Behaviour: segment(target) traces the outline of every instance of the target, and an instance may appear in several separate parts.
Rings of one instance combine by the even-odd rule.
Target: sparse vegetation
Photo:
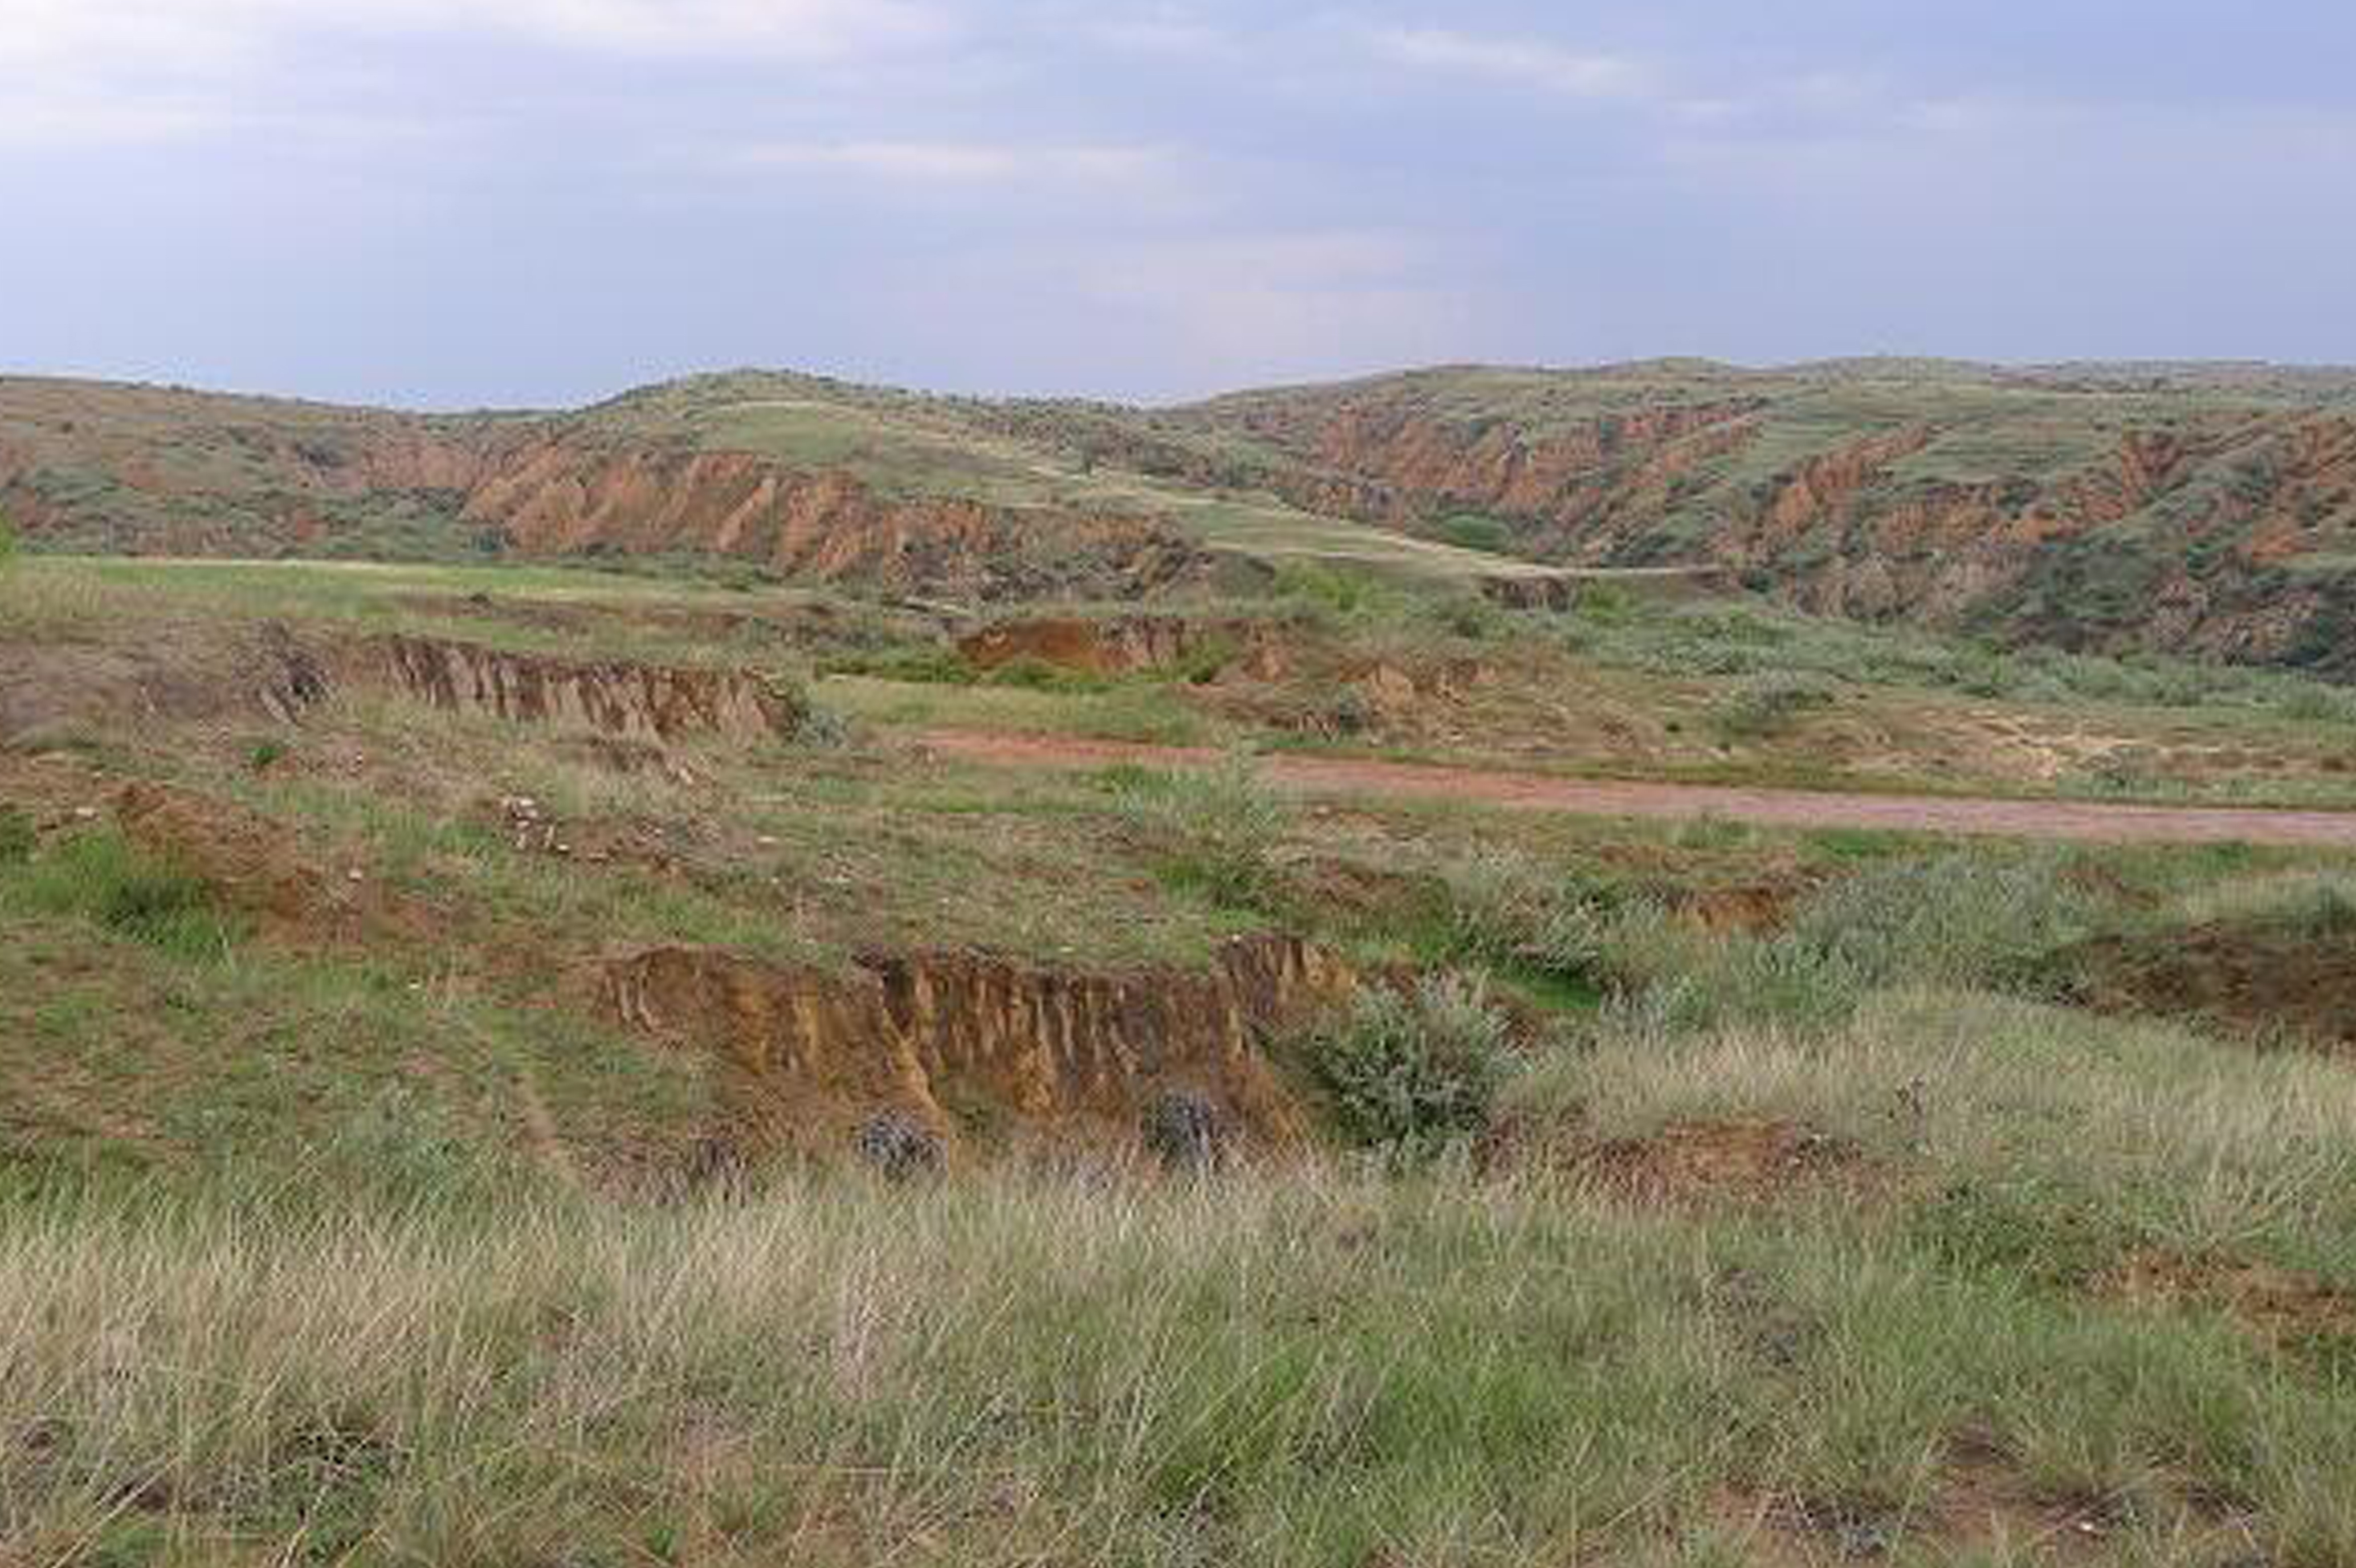
[[[1277,645],[1269,673],[1023,690],[859,661],[939,639],[893,611],[534,569],[98,566],[37,556],[0,593],[0,722],[32,721],[0,756],[0,1561],[1212,1563],[2029,1561],[2056,1541],[2090,1565],[2356,1560],[2356,1112],[2339,1051],[2356,1032],[2356,857],[2233,845],[2051,848],[1718,817],[1649,825],[1368,794],[1278,795],[1240,755],[1205,769],[988,768],[910,742],[910,727],[1266,737],[1286,701],[1346,693],[1369,746],[1436,705],[1434,729],[1569,746],[1591,712],[1628,725],[1622,756],[1687,762],[1652,708],[1693,724],[1756,683],[1837,682],[1837,705],[1753,744],[1749,768],[1961,688],[1850,680],[1826,650],[1852,634],[1747,605],[1523,613],[1355,586],[1324,600],[1323,644]],[[794,703],[856,719],[850,746],[513,723],[342,680],[287,727],[252,706],[274,648],[454,623],[482,642],[584,658],[832,669]],[[2165,725],[2254,751],[2297,687],[2226,678],[2168,694]],[[128,838],[110,807],[125,781],[164,781],[227,867]],[[1513,703],[1580,681],[1623,705],[1538,721]],[[1668,649],[1745,651],[1723,671],[1637,669]],[[1940,668],[2004,686],[2019,671],[1943,643]],[[1170,1040],[1231,1003],[1207,1054],[1173,1065]]]
[[[29,858],[37,845],[37,833],[34,820],[28,812],[15,805],[0,802],[0,868],[14,865]]]
[[[1466,960],[1580,986],[1596,981],[1603,956],[1605,920],[1613,900],[1611,891],[1575,874],[1548,867],[1512,848],[1484,844],[1449,859],[1440,869],[1449,897],[1449,942],[1455,953]]]

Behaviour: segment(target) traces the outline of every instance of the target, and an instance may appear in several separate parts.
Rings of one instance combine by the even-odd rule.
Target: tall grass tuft
[[[1264,908],[1273,896],[1276,879],[1275,854],[1294,820],[1291,807],[1262,783],[1242,757],[1229,757],[1215,768],[1198,771],[1125,770],[1115,780],[1116,810],[1158,861],[1167,880],[1194,891],[1223,908],[1244,910]]]
[[[1546,865],[1522,853],[1505,846],[1478,845],[1444,862],[1440,873],[1448,893],[1448,937],[1456,956],[1500,970],[1516,971],[1560,982],[1587,984],[1598,977],[1604,951],[1604,913],[1612,903],[1608,891],[1573,874]]]

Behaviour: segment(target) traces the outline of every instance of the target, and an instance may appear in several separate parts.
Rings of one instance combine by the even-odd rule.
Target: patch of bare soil
[[[0,746],[33,750],[123,724],[237,718],[288,720],[327,694],[328,669],[318,656],[276,622],[232,628],[203,624],[160,623],[140,628],[136,639],[82,641],[63,639],[0,648]]]
[[[2084,943],[2056,959],[2075,1002],[2096,1010],[2199,1019],[2267,1044],[2292,1042],[2321,1047],[2356,1047],[2356,936],[2275,924],[2213,924],[2167,933],[2164,939],[2109,936]]]
[[[1290,628],[1265,621],[1235,618],[1205,620],[1178,616],[1141,614],[1101,618],[1041,617],[1001,621],[973,630],[958,640],[958,652],[974,667],[989,671],[1020,660],[1034,661],[1075,673],[1098,676],[1186,671],[1205,680],[1221,675],[1264,682],[1290,666],[1290,650],[1297,639]]]
[[[1603,1191],[1632,1201],[1651,1204],[1771,1201],[1811,1187],[1858,1183],[1869,1170],[1860,1151],[1844,1141],[1793,1122],[1766,1119],[1736,1118],[1674,1122],[1648,1137],[1617,1139],[1595,1144],[1574,1158],[1574,1168]]]
[[[472,820],[496,832],[516,854],[545,856],[593,865],[630,865],[666,874],[681,871],[701,838],[692,824],[614,817],[565,817],[534,796],[509,795],[480,804],[470,812]]]
[[[260,920],[267,935],[295,945],[311,946],[391,940],[423,940],[447,926],[435,911],[382,885],[359,863],[327,857],[274,822],[234,806],[161,785],[136,783],[123,787],[114,800],[114,815],[126,837],[157,857],[204,881],[228,907]]]
[[[2134,1305],[2167,1308],[2189,1307],[2224,1312],[2253,1336],[2271,1345],[2286,1346],[2356,1338],[2356,1295],[2313,1277],[2257,1262],[2218,1255],[2190,1255],[2163,1249],[2148,1249],[2134,1255],[2103,1282],[2104,1292]]]
[[[1968,1434],[1957,1440],[1916,1496],[1895,1501],[1866,1504],[1788,1492],[1734,1490],[1720,1496],[1714,1511],[1719,1530],[1740,1542],[1750,1561],[1782,1568],[1901,1560],[1962,1560],[2056,1564],[2115,1560],[2123,1535],[2152,1527],[2192,1553],[2189,1561],[2252,1563],[2267,1562],[2254,1520],[2186,1488],[2159,1504],[2084,1490],[2056,1490],[2033,1485],[1998,1444]]]
[[[1334,955],[1289,937],[1265,936],[1230,941],[1207,970],[1086,973],[962,952],[867,957],[842,972],[786,967],[707,949],[663,947],[605,960],[595,975],[602,1010],[644,1036],[718,1052],[732,1072],[736,1115],[745,1139],[756,1146],[841,1149],[849,1132],[895,1116],[938,1137],[953,1154],[1053,1137],[1133,1144],[1173,1104],[1208,1119],[1221,1139],[1278,1147],[1299,1139],[1304,1123],[1259,1047],[1265,1036],[1342,999],[1358,980]]]

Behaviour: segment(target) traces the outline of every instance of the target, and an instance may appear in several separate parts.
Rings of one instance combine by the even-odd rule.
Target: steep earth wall
[[[1046,1133],[1130,1139],[1159,1095],[1199,1096],[1247,1140],[1278,1145],[1299,1136],[1302,1122],[1260,1048],[1263,1037],[1345,996],[1356,979],[1335,956],[1290,937],[1261,936],[1229,942],[1207,970],[1074,972],[963,952],[870,957],[842,973],[785,967],[709,949],[666,947],[610,959],[600,974],[604,1010],[644,1035],[719,1052],[734,1071],[739,1112],[755,1136],[787,1144],[835,1138],[870,1115],[893,1111],[916,1118],[957,1146]]]

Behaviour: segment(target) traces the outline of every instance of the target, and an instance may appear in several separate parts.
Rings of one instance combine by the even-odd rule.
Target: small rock
[[[945,1149],[938,1135],[911,1114],[900,1110],[886,1110],[873,1116],[859,1128],[854,1139],[854,1149],[862,1160],[889,1180],[897,1182],[937,1173],[946,1163]]]
[[[365,879],[365,874],[361,869],[355,867],[347,871],[347,881],[355,884],[362,883]]]
[[[1215,1169],[1224,1161],[1228,1132],[1219,1108],[1205,1096],[1187,1090],[1162,1093],[1145,1108],[1140,1133],[1147,1147],[1166,1168],[1179,1173],[1196,1174]]]
[[[101,814],[99,808],[89,806],[75,807],[72,814],[75,820],[82,822],[96,821]]]

